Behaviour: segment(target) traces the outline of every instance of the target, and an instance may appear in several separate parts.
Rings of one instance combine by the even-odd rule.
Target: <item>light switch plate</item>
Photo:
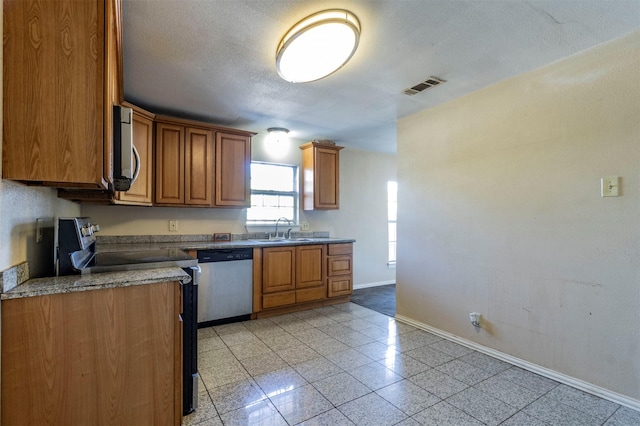
[[[308,222],[301,222],[300,227],[301,230],[303,231],[307,231],[311,228],[310,227]]]
[[[610,177],[605,177],[601,178],[601,197],[615,197],[619,196],[620,177],[616,176],[612,176]]]

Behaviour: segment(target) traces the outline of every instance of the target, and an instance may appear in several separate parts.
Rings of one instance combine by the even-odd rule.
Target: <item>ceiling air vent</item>
[[[444,83],[445,81],[434,76],[430,76],[429,78],[411,87],[403,90],[403,94],[411,96]]]

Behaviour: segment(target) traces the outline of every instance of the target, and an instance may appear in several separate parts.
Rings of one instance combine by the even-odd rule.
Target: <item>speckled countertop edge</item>
[[[98,253],[103,252],[135,251],[176,248],[182,250],[195,250],[218,249],[241,248],[258,248],[278,246],[308,245],[319,244],[350,243],[355,242],[355,239],[342,238],[333,238],[315,237],[306,241],[294,240],[261,241],[249,240],[233,240],[228,242],[198,241],[162,242],[111,243],[104,243],[99,241],[96,247]]]
[[[176,267],[153,269],[78,275],[51,277],[31,279],[7,292],[0,295],[2,300],[57,294],[91,290],[149,284],[172,281],[180,281],[185,284],[191,281],[190,276],[180,268]]]

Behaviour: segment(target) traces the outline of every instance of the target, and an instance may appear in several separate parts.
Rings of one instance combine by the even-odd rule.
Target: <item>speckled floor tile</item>
[[[460,360],[465,362],[476,367],[494,374],[496,374],[508,369],[511,368],[511,364],[510,364],[487,355],[476,351],[472,351],[472,352],[459,358]]]
[[[333,362],[340,367],[345,370],[350,370],[366,364],[374,362],[372,359],[352,348],[344,351],[339,352],[327,355],[326,358]]]
[[[557,426],[594,426],[603,424],[599,420],[581,411],[567,405],[561,403],[549,397],[544,396],[523,409],[524,412],[545,422]]]
[[[239,363],[225,363],[210,369],[203,369],[199,368],[199,374],[207,389],[211,389],[231,383],[243,380],[248,378],[247,372],[245,370]]]
[[[501,426],[548,426],[547,424],[521,411],[511,417],[501,424]]]
[[[270,401],[265,400],[251,406],[238,409],[222,415],[221,418],[225,426],[263,426],[267,425],[272,426],[288,426],[287,422],[283,418]]]
[[[407,352],[405,353],[421,362],[433,367],[444,364],[454,359],[454,357],[450,355],[432,348],[428,346],[424,346]]]
[[[528,389],[506,380],[497,377],[493,377],[485,381],[474,386],[475,388],[516,408],[521,409],[537,399],[540,395]]]
[[[198,347],[197,349],[199,353],[206,352],[214,350],[227,348],[227,346],[218,335],[204,338],[198,340]]]
[[[253,340],[248,342],[239,344],[237,345],[229,346],[230,351],[234,354],[237,359],[240,360],[251,357],[260,355],[273,354],[273,350],[260,340]]]
[[[434,369],[431,369],[409,378],[410,381],[431,393],[443,399],[455,394],[467,388],[467,385],[449,376]]]
[[[295,321],[287,322],[279,325],[285,330],[290,333],[294,333],[300,331],[314,328],[314,326],[304,320],[300,319],[296,319]]]
[[[285,334],[281,334],[270,337],[266,337],[262,338],[262,342],[272,350],[277,352],[283,350],[298,346],[302,344],[302,342],[292,335],[285,332]]]
[[[359,328],[355,330],[375,340],[385,339],[391,336],[395,336],[396,334],[395,332],[373,324],[368,323],[368,326]]]
[[[448,398],[446,402],[465,412],[489,426],[496,426],[516,413],[517,409],[474,388],[469,388]]]
[[[220,335],[221,338],[227,346],[232,346],[246,343],[255,342],[261,342],[253,333],[246,329],[243,331],[239,331],[231,333],[225,334]]]
[[[386,359],[378,361],[381,364],[405,378],[411,377],[422,372],[429,370],[431,367],[405,354],[400,353]]]
[[[369,426],[373,425],[380,426],[394,425],[407,418],[406,414],[378,395],[373,392],[357,399],[344,404],[337,408],[354,423],[359,426]]]
[[[241,362],[244,367],[250,375],[255,376],[288,367],[288,364],[276,354],[266,354],[244,359]]]
[[[549,392],[545,396],[577,409],[602,421],[607,420],[620,406],[614,403],[565,385],[561,384]]]
[[[438,370],[456,379],[469,385],[474,385],[494,375],[484,370],[479,369],[459,360],[456,359],[450,362],[434,367]]]
[[[220,325],[215,326],[211,327],[218,335],[224,335],[229,334],[240,333],[248,331],[248,330],[243,322],[235,322],[237,323],[232,323]]]
[[[535,392],[539,395],[543,395],[560,384],[559,383],[526,370],[514,366],[498,374],[496,377],[511,381],[517,384]]]
[[[640,425],[640,413],[577,390],[483,354],[355,304],[341,304],[269,318],[198,329],[198,361],[201,396],[199,411],[183,418],[185,425],[215,426],[223,424],[254,425],[285,425],[285,412],[289,424],[321,425],[386,424],[414,426],[420,423],[457,426],[501,423],[505,426],[579,425],[586,426],[604,423],[609,426]],[[278,402],[279,413],[272,399]]]
[[[239,408],[250,406],[265,400],[267,398],[265,394],[257,385],[253,379],[248,379],[222,386],[209,390],[209,394],[217,411],[221,415]]]
[[[307,385],[308,383],[304,378],[291,367],[288,367],[283,369],[273,371],[260,375],[254,377],[255,381],[266,394],[270,396],[274,396],[280,393],[283,393],[296,388]]]
[[[308,381],[312,383],[314,382],[343,372],[344,370],[337,365],[325,358],[321,357],[298,364],[294,366],[295,370]]]
[[[607,421],[604,426],[621,426],[636,425],[640,425],[640,411],[636,411],[626,407],[620,407]]]
[[[441,402],[439,398],[407,380],[403,380],[377,390],[376,393],[408,415],[413,415],[436,403]]]
[[[350,370],[347,372],[372,390],[376,390],[402,380],[402,376],[396,374],[382,365],[374,362],[375,363],[366,364],[355,369]]]
[[[313,328],[304,330],[292,333],[292,335],[302,342],[306,344],[313,341],[319,340],[323,340],[330,337],[330,336],[320,330],[316,328]]]
[[[270,326],[251,331],[255,336],[262,340],[276,336],[284,334],[288,334],[289,333],[278,325],[274,324]]]
[[[386,345],[380,342],[375,341],[364,345],[354,347],[357,351],[362,353],[374,360],[379,361],[387,359],[395,359],[396,356],[401,354],[395,350],[395,347]]]
[[[327,336],[323,339],[308,341],[307,345],[312,349],[324,356],[343,351],[349,349],[347,345],[330,336]]]
[[[445,402],[441,402],[416,414],[412,418],[418,421],[421,425],[428,426],[485,426],[481,422],[477,420],[460,410]]]
[[[309,419],[334,408],[332,404],[324,397],[311,385],[307,385],[269,398],[288,423],[293,425]]]
[[[334,408],[331,410],[298,424],[298,426],[352,426],[355,424],[352,422],[338,410]]]
[[[358,398],[371,392],[371,390],[352,376],[345,372],[313,383],[313,386],[326,398],[334,405],[337,406]]]
[[[299,346],[290,348],[275,352],[290,365],[294,365],[316,358],[320,357],[321,355],[312,349],[305,345],[301,345]]]
[[[306,319],[304,320],[306,321],[315,327],[317,327],[334,324],[338,323],[334,320],[328,317],[319,315],[319,316],[314,317]]]

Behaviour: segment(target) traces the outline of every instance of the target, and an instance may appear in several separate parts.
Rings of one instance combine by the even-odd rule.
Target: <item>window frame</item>
[[[292,169],[293,191],[283,191],[256,189],[250,188],[250,199],[253,195],[290,196],[293,198],[293,218],[291,224],[294,225],[299,225],[299,207],[300,199],[299,176],[299,166],[294,164],[288,164],[263,161],[251,161],[251,165],[256,164],[261,164],[275,166],[286,167]],[[248,219],[248,210],[252,208],[251,205],[247,210],[247,216],[245,222],[247,226],[272,226],[276,224],[277,220],[266,220],[262,219],[257,221]]]

